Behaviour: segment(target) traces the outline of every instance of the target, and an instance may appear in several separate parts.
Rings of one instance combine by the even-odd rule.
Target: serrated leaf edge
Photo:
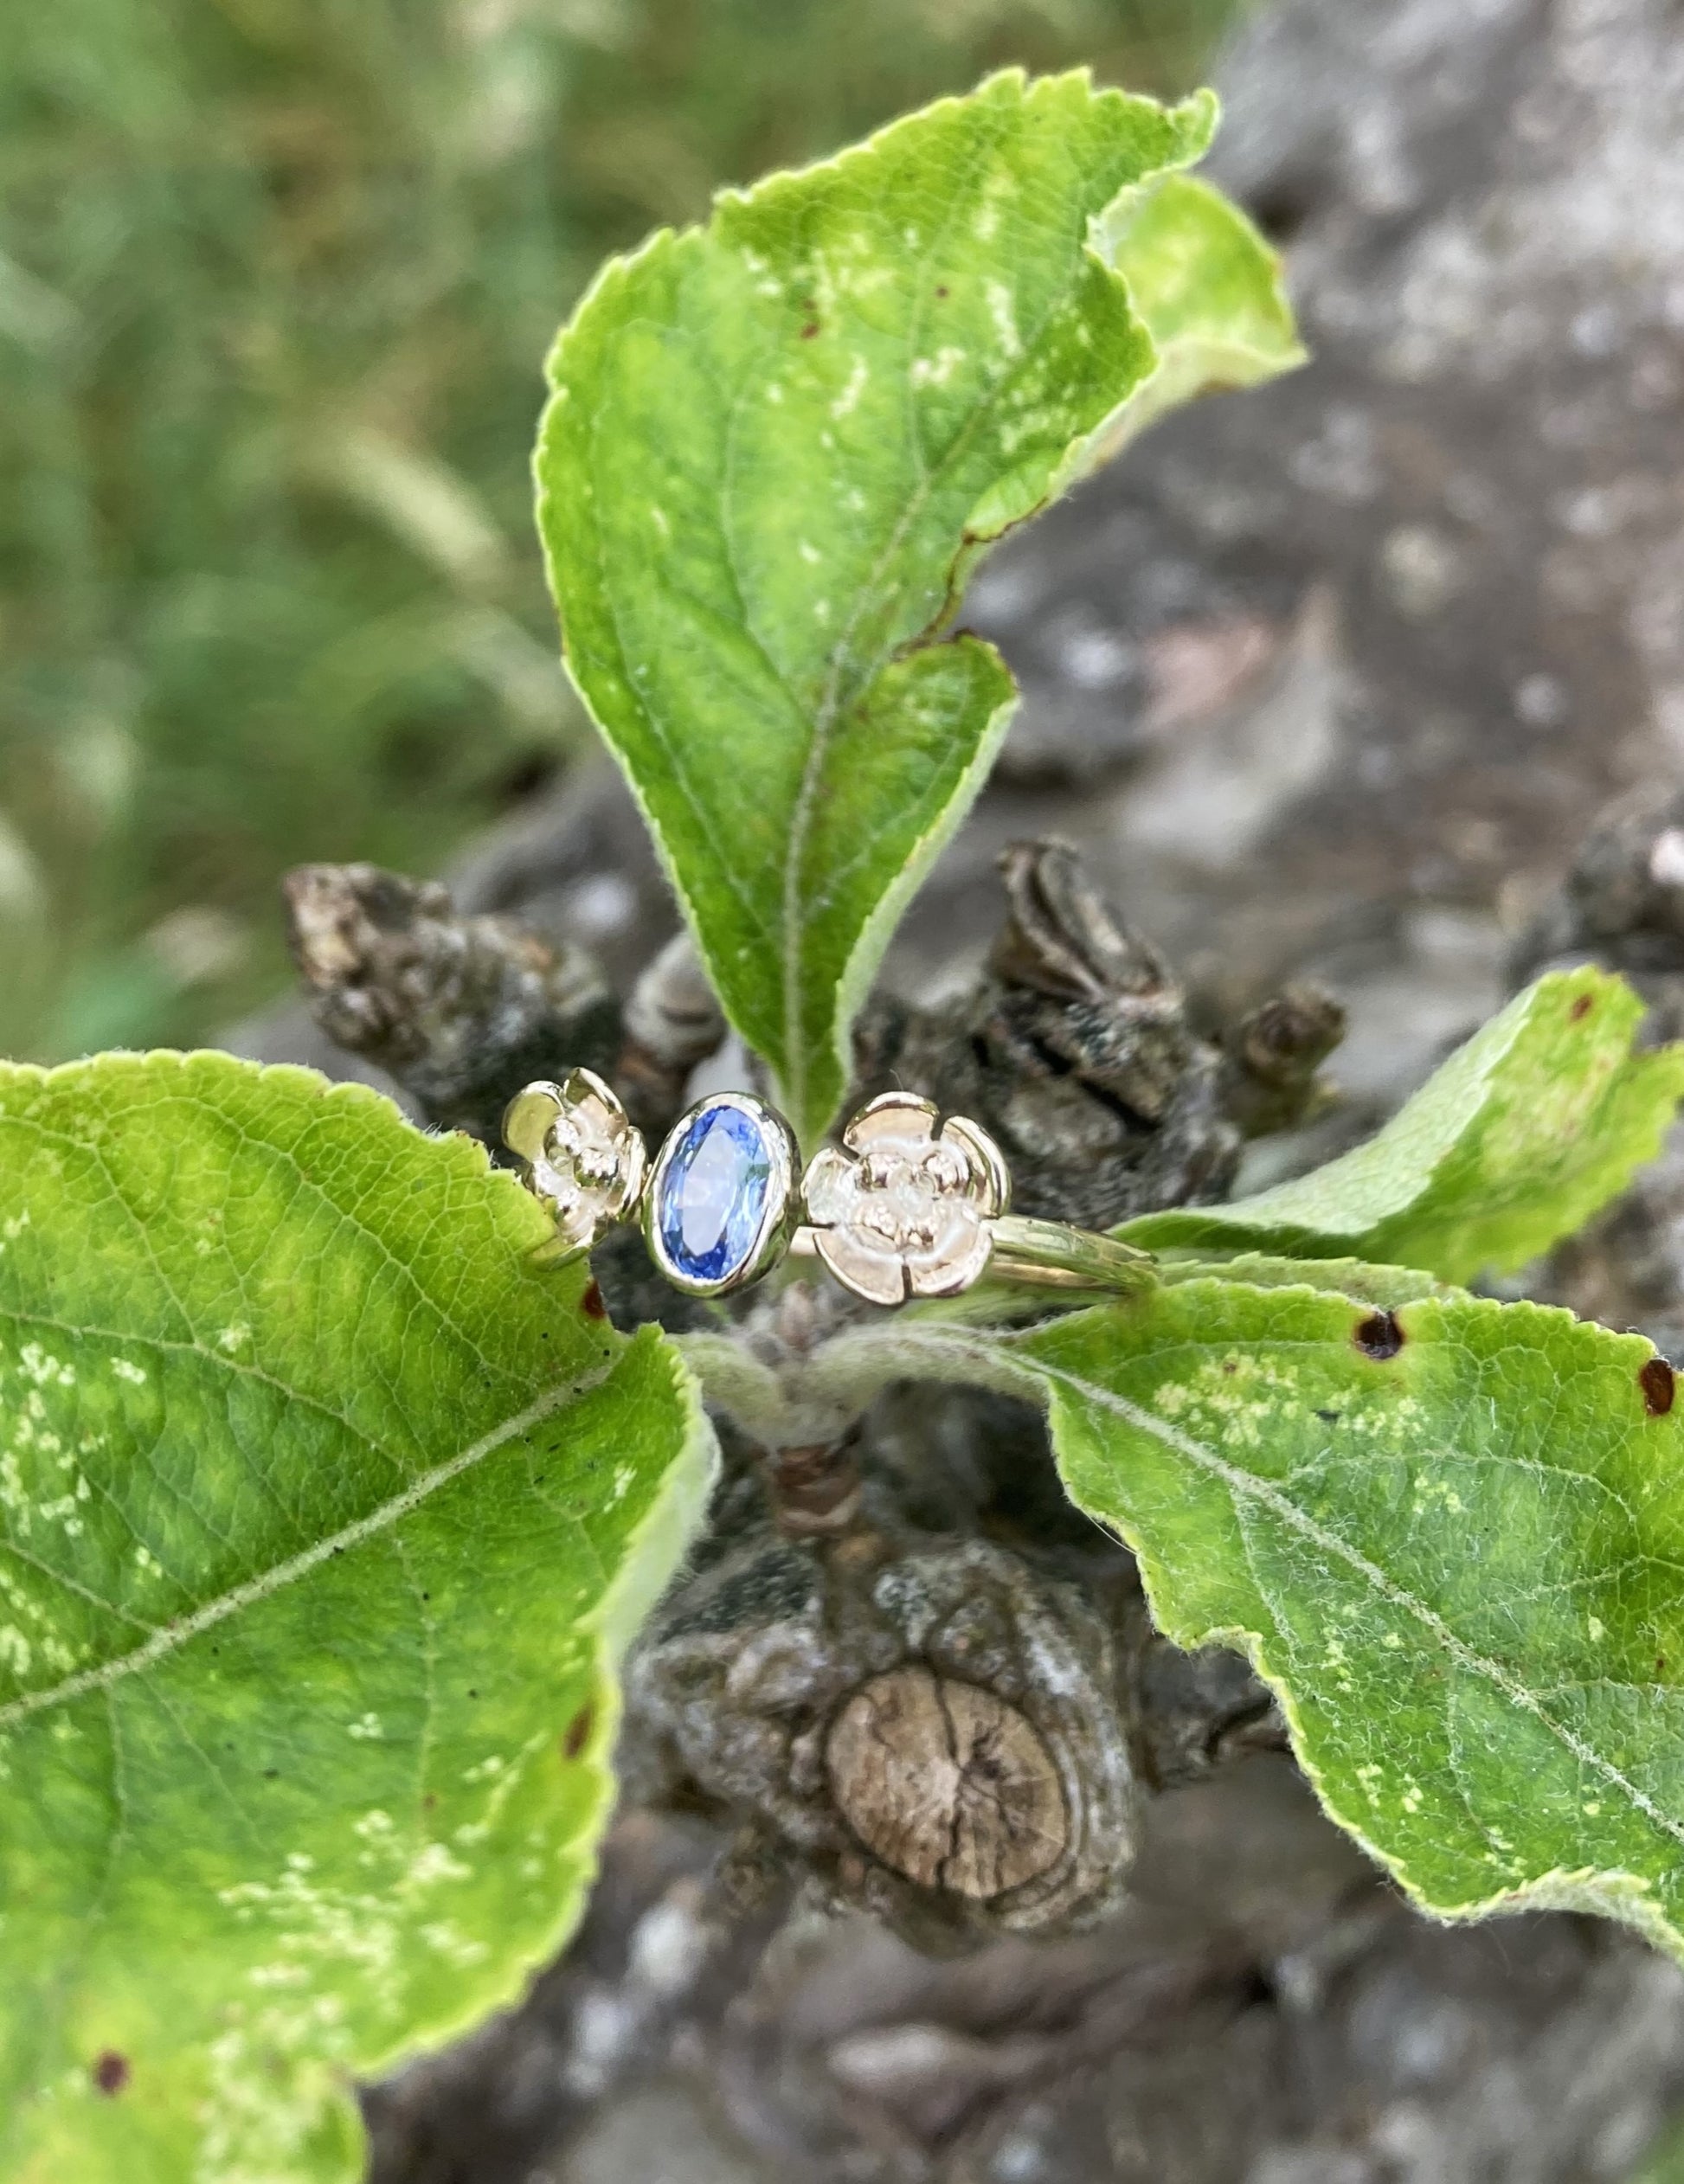
[[[1368,1559],[1268,1484],[1234,1467],[1181,1429],[1129,1400],[1039,1360],[1023,1362],[1009,1355],[1023,1334],[993,1338],[934,1329],[905,1336],[902,1351],[954,1369],[936,1374],[1037,1399],[1046,1412],[1057,1454],[1058,1384],[1158,1440],[1240,1498],[1263,1504],[1280,1520],[1364,1578],[1392,1605],[1417,1621],[1459,1666],[1484,1679],[1510,1703],[1533,1716],[1576,1759],[1622,1795],[1653,1826],[1684,1847],[1684,1826],[1548,1712],[1537,1697],[1458,1637],[1441,1618]],[[1281,1703],[1294,1756],[1325,1809],[1396,1882],[1417,1908],[1441,1922],[1477,1919],[1508,1910],[1559,1908],[1590,1911],[1630,1925],[1675,1958],[1684,1962],[1684,1934],[1655,1901],[1652,1883],[1622,1868],[1557,1868],[1524,1882],[1452,1904],[1433,1901],[1411,1879],[1403,1860],[1375,1842],[1340,1798],[1308,1752],[1302,1716],[1292,1689],[1269,1659],[1268,1635],[1239,1625],[1194,1629],[1166,1612],[1163,1580],[1138,1528],[1122,1518],[1104,1519],[1135,1557],[1154,1623],[1184,1648],[1218,1643],[1241,1653]],[[1467,1307],[1489,1314],[1521,1313],[1559,1324],[1586,1325],[1563,1307],[1469,1298]],[[1657,1354],[1645,1338],[1601,1329],[1612,1340],[1630,1345],[1634,1358]],[[1251,1293],[1277,1300],[1295,1294],[1324,1297],[1331,1293],[1304,1286]],[[1212,1293],[1251,1285],[1212,1279]]]
[[[940,852],[979,795],[1011,721],[1019,694],[1007,670],[1012,696],[989,716],[975,755],[898,877],[864,924],[838,979],[830,1044],[839,1088],[824,1111],[809,1113],[800,1025],[800,952],[788,945],[792,890],[798,887],[810,793],[828,747],[828,728],[814,723],[784,863],[782,963],[784,1065],[777,1088],[805,1146],[821,1138],[851,1075],[850,1026],[904,909]],[[1009,84],[1023,93],[1081,84],[1093,100],[1158,106],[1117,88],[1096,87],[1087,67],[1037,79],[1019,66],[993,72],[972,93],[950,95],[890,123],[826,160],[771,173],[748,188],[728,188],[715,194],[708,222],[655,230],[636,250],[611,260],[601,269],[553,343],[545,366],[551,395],[541,418],[533,460],[539,535],[556,501],[543,476],[552,421],[569,392],[557,382],[569,337],[598,300],[655,253],[707,235],[721,212],[767,200],[875,155],[887,140]],[[1090,216],[1083,249],[1117,286],[1154,358],[1140,381],[1090,432],[1072,443],[1037,507],[986,538],[962,538],[954,551],[944,601],[926,626],[897,650],[900,659],[942,642],[966,579],[981,553],[1043,511],[1102,460],[1107,437],[1163,366],[1124,277],[1094,241],[1109,207]],[[566,644],[566,619],[546,546],[546,575],[562,626],[567,678],[622,772],[704,964],[714,960],[699,917],[629,766],[573,671]],[[1183,123],[1188,139],[1185,151],[1124,187],[1112,203],[1160,175],[1184,171],[1206,152],[1221,113],[1216,93],[1203,88],[1160,112]],[[838,638],[833,660],[846,640],[846,629]]]
[[[558,1385],[363,1518],[153,1634],[139,1648],[0,1707],[0,1734],[33,1716],[149,1667],[242,1609],[269,1596],[338,1551],[389,1528],[433,1494],[550,1414],[608,1382],[645,1345],[660,1348],[684,1404],[684,1436],[615,1574],[579,1628],[593,1643],[592,1733],[578,1760],[594,1779],[591,1808],[578,1838],[579,1886],[562,1904],[553,1927],[534,1945],[520,1950],[490,1998],[478,1993],[458,2014],[412,2027],[396,2041],[358,2051],[357,2068],[375,2072],[404,2057],[441,2046],[517,1995],[533,1968],[560,1949],[582,1917],[597,1863],[596,1848],[618,1792],[611,1759],[622,1707],[617,1667],[643,1616],[674,1572],[704,1513],[717,1470],[718,1445],[697,1377],[658,1330],[652,1327],[619,1343],[600,1368]],[[52,1066],[0,1061],[0,1102],[9,1084],[41,1089],[178,1072],[186,1088],[196,1078],[283,1084],[344,1108],[366,1108],[378,1127],[425,1144],[448,1170],[490,1185],[511,1227],[511,1254],[519,1254],[523,1229],[540,1242],[550,1231],[541,1211],[512,1177],[493,1167],[485,1147],[460,1133],[423,1133],[375,1087],[333,1080],[301,1064],[259,1063],[215,1050],[111,1051]]]
[[[173,1067],[186,1079],[240,1076],[248,1082],[280,1084],[316,1095],[325,1106],[370,1108],[377,1113],[381,1124],[435,1148],[437,1156],[461,1176],[489,1179],[506,1211],[542,1243],[551,1232],[542,1211],[510,1173],[493,1166],[487,1147],[462,1131],[428,1131],[414,1123],[389,1095],[373,1086],[352,1080],[334,1080],[306,1064],[259,1061],[220,1049],[112,1050],[50,1065],[0,1059],[0,1121],[6,1120],[5,1093],[8,1083],[55,1088],[84,1077],[92,1082],[140,1076]]]
[[[685,1436],[663,1478],[659,1494],[628,1540],[627,1556],[595,1606],[578,1626],[593,1641],[591,1731],[578,1761],[592,1779],[593,1800],[574,1847],[578,1885],[562,1905],[552,1925],[512,1957],[506,1977],[455,2012],[413,2028],[402,2039],[357,2058],[359,2069],[370,2074],[443,2046],[483,2023],[488,2013],[517,2001],[534,1969],[550,1961],[570,1939],[584,1914],[600,1866],[600,1845],[619,1796],[612,1758],[624,1709],[619,1667],[642,1618],[671,1581],[704,1518],[719,1473],[719,1444],[697,1377],[657,1327],[640,1328],[615,1361],[618,1367],[643,1344],[661,1351],[685,1406]]]
[[[1291,1178],[1251,1197],[1205,1207],[1171,1208],[1129,1217],[1109,1233],[1148,1249],[1182,1250],[1216,1261],[1225,1249],[1237,1255],[1260,1254],[1311,1264],[1327,1257],[1329,1245],[1340,1247],[1338,1256],[1360,1256],[1369,1263],[1384,1264],[1385,1233],[1408,1219],[1457,1149],[1460,1137],[1442,1145],[1415,1195],[1388,1206],[1362,1230],[1335,1230],[1298,1222],[1271,1227],[1268,1212],[1293,1188],[1367,1151],[1387,1134],[1411,1103],[1407,1100],[1372,1137],[1304,1176]],[[1512,1012],[1514,1019],[1506,1041],[1493,1050],[1487,1077],[1501,1065],[1532,1026],[1519,1004],[1546,994],[1565,999],[1586,993],[1629,1004],[1628,1048],[1619,1064],[1620,1071],[1649,1069],[1671,1057],[1681,1073],[1672,1113],[1656,1117],[1651,1128],[1639,1138],[1596,1204],[1565,1216],[1552,1241],[1571,1234],[1627,1187],[1637,1172],[1657,1157],[1676,1118],[1677,1102],[1684,1096],[1684,1041],[1640,1050],[1634,1042],[1647,1006],[1624,978],[1590,963],[1544,973],[1475,1031],[1439,1067],[1452,1068],[1466,1048]],[[1539,1254],[1458,1264],[1453,1274],[1432,1269],[1433,1278],[1456,1287],[1482,1272],[1507,1273]],[[1483,1095],[1463,1128],[1479,1127],[1487,1105]],[[1409,1099],[1424,1095],[1441,1072],[1437,1070]],[[1229,1214],[1255,1216],[1261,1211],[1263,1219],[1229,1219]]]

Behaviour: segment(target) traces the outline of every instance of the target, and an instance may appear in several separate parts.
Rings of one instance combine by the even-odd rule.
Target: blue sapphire
[[[660,1179],[655,1216],[661,1244],[672,1269],[685,1280],[710,1285],[729,1282],[750,1260],[761,1232],[775,1166],[774,1152],[762,1124],[740,1108],[721,1102],[705,1103],[685,1123]]]

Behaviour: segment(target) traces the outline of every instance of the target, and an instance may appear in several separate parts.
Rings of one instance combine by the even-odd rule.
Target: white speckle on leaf
[[[987,284],[985,292],[1001,352],[1010,359],[1021,353],[1021,343],[1017,326],[1012,293],[1004,283],[992,280]]]
[[[420,1929],[420,1937],[428,1946],[456,1964],[466,1968],[480,1961],[489,1953],[487,1944],[466,1937],[447,1922],[435,1922]]]
[[[148,1375],[142,1367],[128,1359],[119,1358],[112,1360],[112,1371],[118,1378],[137,1386],[147,1384]]]
[[[1199,1367],[1193,1384],[1166,1383],[1153,1391],[1154,1405],[1171,1418],[1187,1414],[1195,1430],[1207,1431],[1230,1448],[1257,1447],[1265,1421],[1292,1418],[1302,1415],[1295,1368],[1239,1352],[1231,1352],[1222,1358],[1206,1359]]]
[[[201,2143],[192,2184],[264,2184],[296,2173],[301,2149],[319,2128],[326,2091],[348,2055],[351,2009],[383,2009],[418,1945],[465,1966],[479,1960],[484,1948],[438,1914],[437,1890],[470,1877],[469,1869],[435,1843],[408,1851],[389,1814],[373,1809],[353,1822],[353,1832],[368,1847],[357,1862],[371,1871],[350,1887],[315,1878],[315,1862],[306,1853],[290,1853],[279,1879],[242,1882],[220,1892],[220,1902],[242,1926],[267,1933],[267,1953],[247,1973],[250,2005],[229,2004],[227,2031],[211,2044],[209,2091],[200,2112]]]
[[[443,1843],[430,1840],[422,1846],[411,1860],[406,1872],[406,1884],[414,1888],[431,1887],[446,1881],[466,1880],[472,1877],[472,1869],[453,1855]]]
[[[781,405],[783,401],[783,390],[781,384],[775,381],[768,383],[765,391],[765,397],[768,403],[775,406]]]
[[[857,405],[867,382],[869,376],[869,368],[864,357],[855,356],[848,381],[831,407],[831,417],[839,420],[852,412]]]
[[[236,1323],[222,1330],[217,1338],[218,1347],[228,1354],[235,1353],[251,1340],[251,1328],[244,1323]]]
[[[909,382],[915,388],[930,385],[944,385],[951,377],[956,367],[965,361],[966,351],[951,345],[943,345],[934,358],[915,358],[909,369]]]
[[[822,556],[819,550],[805,539],[798,543],[798,551],[802,560],[809,565],[817,566],[821,562]]]
[[[29,1538],[33,1526],[34,1511],[32,1500],[23,1484],[16,1449],[13,1448],[0,1451],[0,1504],[13,1519],[17,1536]],[[20,1422],[20,1438],[22,1426],[26,1422]]]
[[[23,1376],[37,1388],[55,1385],[67,1388],[75,1385],[75,1373],[68,1364],[44,1351],[39,1344],[32,1342],[23,1345],[19,1353],[19,1362]]]
[[[306,1968],[299,1962],[269,1962],[252,1967],[247,1975],[248,1982],[258,1988],[270,1990],[299,1987],[307,1983],[308,1975]]]
[[[352,1738],[361,1741],[378,1740],[383,1736],[383,1730],[378,1716],[372,1712],[366,1712],[361,1718],[348,1725],[347,1732]]]
[[[997,435],[1001,455],[1010,457],[1026,440],[1044,431],[1048,423],[1046,412],[1025,409],[1021,415],[1001,424]]]

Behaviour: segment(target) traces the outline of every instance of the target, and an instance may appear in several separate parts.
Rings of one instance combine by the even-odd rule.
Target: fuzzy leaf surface
[[[994,648],[972,636],[941,637],[983,548],[1054,498],[1150,413],[1209,382],[1263,377],[1298,360],[1272,254],[1213,191],[1153,193],[1205,149],[1216,109],[1206,93],[1170,110],[1069,76],[1030,82],[1013,72],[912,117],[828,164],[721,197],[706,228],[666,234],[607,268],[557,343],[537,460],[540,523],[572,677],[633,786],[731,1021],[775,1071],[781,1103],[809,1143],[833,1114],[848,1079],[847,1029],[902,910],[985,780],[1016,697]]]
[[[1514,1000],[1451,1057],[1372,1140],[1308,1175],[1225,1205],[1154,1213],[1126,1224],[1117,1233],[1152,1250],[1254,1250],[1290,1258],[1353,1257],[1424,1269],[1449,1281],[1465,1282],[1484,1269],[1511,1270],[1573,1231],[1624,1188],[1638,1168],[1656,1155],[1684,1091],[1684,1045],[1634,1053],[1631,1044],[1644,1006],[1625,981],[1588,966],[1545,976]]]
[[[337,2184],[363,2174],[350,2078],[509,2001],[575,1917],[610,1802],[615,1648],[672,1566],[705,1487],[712,1442],[682,1366],[655,1335],[627,1341],[581,1308],[582,1275],[537,1273],[525,1255],[550,1232],[540,1210],[465,1139],[426,1139],[371,1092],[217,1056],[157,1056],[0,1074],[0,2178],[11,2184]]]
[[[1122,1536],[1139,1558],[1155,1621],[1179,1645],[1238,1645],[1280,1695],[1298,1756],[1326,1808],[1431,1911],[1458,1918],[1529,1905],[1575,1907],[1623,1919],[1684,1955],[1684,1407],[1649,1344],[1537,1306],[1424,1297],[1385,1314],[1341,1295],[1205,1280],[1063,1318],[1018,1336],[929,1328],[903,1337],[904,1366],[1041,1395],[1066,1487],[1078,1506]]]

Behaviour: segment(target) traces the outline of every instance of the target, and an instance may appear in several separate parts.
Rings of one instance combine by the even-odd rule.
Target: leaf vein
[[[590,1374],[550,1390],[463,1449],[414,1480],[402,1491],[337,1531],[164,1627],[126,1655],[63,1678],[57,1685],[26,1694],[0,1707],[0,1733],[9,1731],[33,1715],[97,1691],[105,1691],[128,1676],[139,1674],[234,1615],[263,1601],[314,1571],[330,1558],[390,1529],[439,1491],[569,1401],[588,1393],[609,1377],[618,1361],[615,1358]]]

